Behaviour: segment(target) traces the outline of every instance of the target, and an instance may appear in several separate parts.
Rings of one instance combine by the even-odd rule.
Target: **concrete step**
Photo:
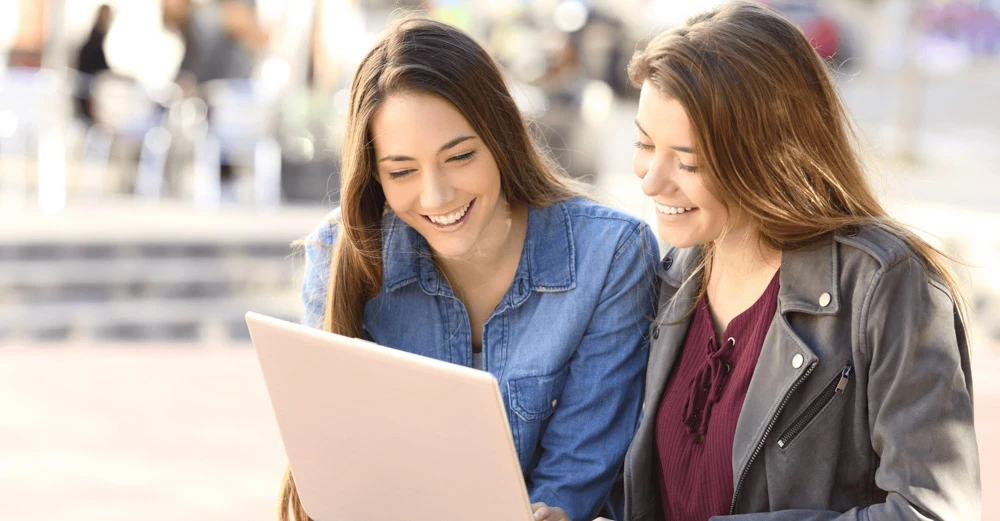
[[[158,297],[163,298],[234,295],[290,288],[297,273],[301,271],[302,262],[298,256],[288,255],[276,258],[227,257],[213,258],[49,258],[37,260],[0,261],[0,303],[15,303],[30,304],[62,300],[98,302],[125,297]]]
[[[232,341],[246,338],[243,315],[250,310],[297,322],[300,312],[297,292],[287,290],[270,294],[180,299],[144,298],[125,298],[109,300],[103,303],[62,301],[27,306],[15,304],[0,304],[0,342],[26,341],[71,341],[82,342],[120,340],[148,340]]]

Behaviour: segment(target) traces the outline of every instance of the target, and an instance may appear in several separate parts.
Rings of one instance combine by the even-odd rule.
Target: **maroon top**
[[[745,311],[733,319],[722,336],[726,340],[721,344],[715,336],[707,300],[704,296],[697,305],[678,361],[673,369],[657,411],[656,426],[656,440],[660,471],[661,494],[665,519],[669,521],[705,521],[715,515],[728,515],[734,491],[732,453],[736,426],[763,342],[776,310],[780,276],[776,273],[761,297]]]

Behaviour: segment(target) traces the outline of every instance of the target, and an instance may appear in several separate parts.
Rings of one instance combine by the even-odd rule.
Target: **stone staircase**
[[[147,225],[125,224],[132,204],[121,208],[121,233],[86,232],[88,219],[94,225],[94,214],[77,219],[72,212],[50,221],[56,229],[74,225],[80,233],[71,239],[43,230],[5,234],[0,226],[0,343],[134,343],[138,342],[222,344],[247,342],[248,336],[243,316],[250,310],[293,321],[300,317],[299,288],[303,266],[302,253],[291,242],[305,235],[324,213],[322,209],[307,210],[292,218],[278,214],[266,215],[213,216],[210,221],[196,210],[154,211],[155,233]],[[196,226],[199,216],[211,225]]]
[[[287,243],[248,242],[221,246],[192,242],[175,244],[120,244],[102,243],[67,245],[39,244],[0,247],[0,339],[33,342],[104,342],[167,341],[228,343],[246,340],[243,313],[252,310],[295,321],[298,311],[295,274],[301,262]]]

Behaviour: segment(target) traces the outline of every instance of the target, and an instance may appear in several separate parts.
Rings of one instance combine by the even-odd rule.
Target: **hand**
[[[536,521],[571,521],[569,517],[561,508],[555,507],[549,507],[544,503],[540,502],[531,504],[531,508]]]

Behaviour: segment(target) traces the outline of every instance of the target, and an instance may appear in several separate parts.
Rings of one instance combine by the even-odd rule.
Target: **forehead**
[[[671,146],[690,147],[692,143],[690,121],[684,108],[675,98],[664,95],[650,82],[646,81],[641,88],[637,116],[638,123],[651,139]]]
[[[384,101],[372,118],[371,131],[377,153],[405,154],[412,155],[428,152],[436,153],[439,147],[460,135],[477,135],[462,113],[449,102],[437,96],[417,93],[403,93],[392,95]]]

